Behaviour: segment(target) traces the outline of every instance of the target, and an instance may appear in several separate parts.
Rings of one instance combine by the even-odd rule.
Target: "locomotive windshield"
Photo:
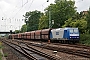
[[[70,29],[70,33],[78,33],[78,29]]]
[[[78,33],[78,29],[74,29],[74,33]]]
[[[70,29],[70,33],[73,33],[73,29]]]

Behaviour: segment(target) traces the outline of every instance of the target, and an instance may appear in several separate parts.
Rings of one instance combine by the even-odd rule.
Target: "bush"
[[[0,60],[2,60],[2,56],[3,56],[0,51]]]
[[[90,34],[80,34],[80,42],[81,44],[90,45]]]

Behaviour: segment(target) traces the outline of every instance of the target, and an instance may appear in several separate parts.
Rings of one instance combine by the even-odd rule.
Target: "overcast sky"
[[[49,0],[49,2],[46,1],[48,0],[0,0],[0,31],[6,31],[13,30],[13,32],[16,28],[17,30],[21,28],[21,27],[24,23],[25,22],[21,20],[24,19],[22,15],[24,15],[26,12],[31,11],[37,10],[41,11],[45,11],[44,10],[50,3],[54,3],[54,0]],[[89,9],[90,4],[90,0],[75,0],[76,3],[75,4],[76,8],[77,6],[77,11],[80,12],[81,11],[85,11]],[[3,21],[2,19],[3,16]]]

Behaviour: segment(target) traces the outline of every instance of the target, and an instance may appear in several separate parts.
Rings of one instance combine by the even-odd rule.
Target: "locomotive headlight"
[[[77,38],[79,38],[78,36]]]
[[[70,38],[71,38],[71,37],[70,36]]]

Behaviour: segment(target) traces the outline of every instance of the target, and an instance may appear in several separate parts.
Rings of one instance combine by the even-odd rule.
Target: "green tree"
[[[64,21],[68,20],[70,18],[75,15],[76,11],[75,9],[77,8],[73,5],[75,5],[75,1],[71,1],[63,0],[65,1],[61,0],[62,1],[58,0],[59,2],[54,3],[56,4],[50,4],[50,6],[48,6],[45,10],[48,16],[48,11],[51,11],[51,20],[54,20],[54,23],[53,28],[57,28],[63,26],[64,25]]]
[[[15,34],[18,33],[20,33],[20,30],[15,30]]]
[[[90,7],[88,13],[86,17],[87,23],[87,28],[89,31],[90,34]]]
[[[26,12],[25,16],[23,17],[25,17],[25,21],[27,26],[27,31],[38,30],[39,19],[42,14],[40,11],[35,10],[35,11]]]
[[[39,28],[37,29],[44,29],[48,28],[48,23],[47,22],[49,21],[47,16],[45,15],[44,15],[40,17],[39,22]]]
[[[85,33],[85,31],[87,28],[87,21],[84,19],[80,19],[82,20],[76,20],[76,21],[71,23],[70,25],[73,27],[78,27],[81,33]]]
[[[87,33],[85,32],[87,28],[87,21],[84,19],[79,19],[81,20],[74,19],[74,20],[71,18],[69,19],[66,21],[65,20],[65,25],[64,23],[63,27],[75,27],[79,28],[80,32],[83,33]]]
[[[24,24],[21,29],[21,32],[26,32],[27,31],[27,27],[26,24]]]
[[[73,22],[72,18],[70,18],[64,22],[65,24],[61,27],[71,27],[73,25],[69,25]]]
[[[67,1],[65,0],[55,0],[55,4],[56,3],[63,1]]]

